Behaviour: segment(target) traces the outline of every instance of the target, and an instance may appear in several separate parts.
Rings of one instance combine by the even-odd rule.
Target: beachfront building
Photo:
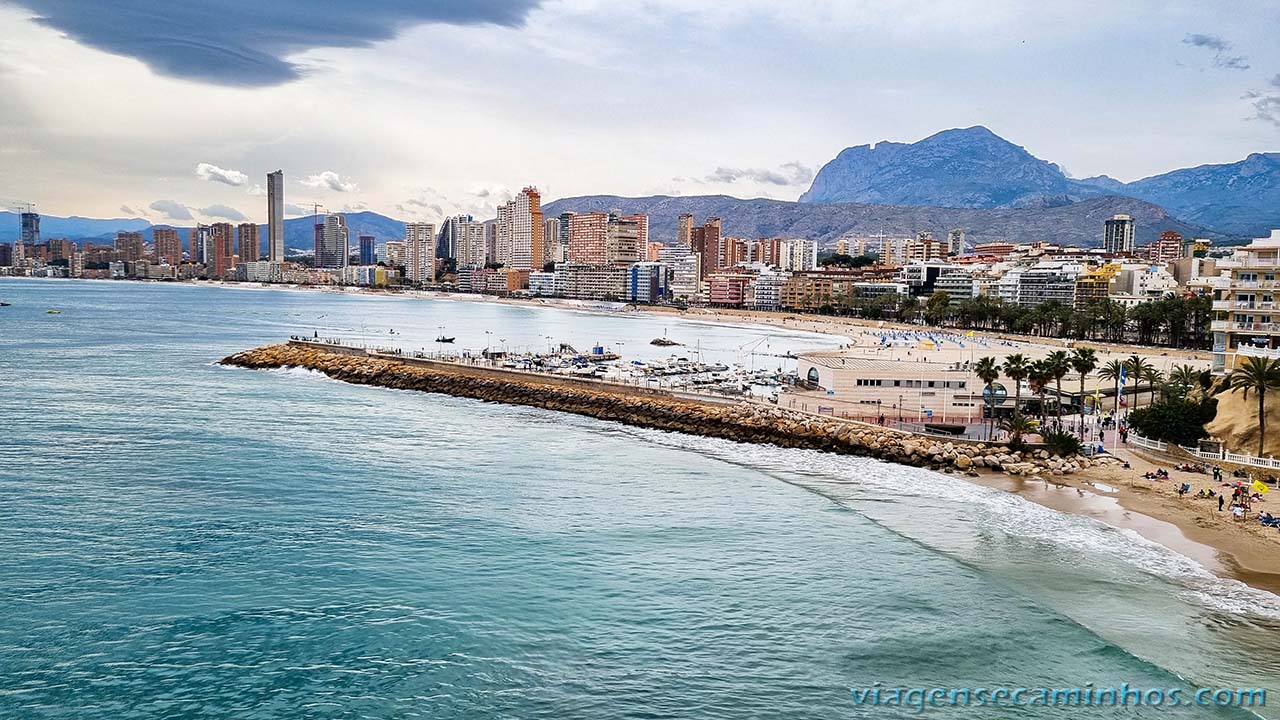
[[[648,261],[633,264],[629,269],[627,283],[626,300],[630,302],[651,304],[663,302],[667,299],[669,290],[670,268],[662,263]]]
[[[530,271],[528,289],[531,295],[540,296],[553,296],[557,294],[556,283],[556,275],[554,272],[542,271]]]
[[[915,358],[905,361],[897,356],[880,358],[848,356],[837,351],[809,353],[799,356],[797,364],[800,381],[809,390],[824,391],[832,406],[839,404],[840,411],[872,417],[883,414],[890,420],[902,419],[909,422],[941,422],[958,423],[981,422],[984,412],[982,394],[984,386],[966,362],[938,362]],[[1012,399],[1006,403],[1012,407]]]
[[[936,285],[937,281],[942,275],[961,270],[959,266],[942,261],[934,260],[918,260],[902,266],[899,272],[898,281],[908,286],[912,295],[921,296],[929,296],[937,289]]]
[[[976,298],[978,294],[978,286],[975,282],[972,274],[966,270],[960,269],[953,269],[944,272],[936,278],[934,285],[935,292],[945,292],[949,297],[952,304],[957,304],[969,299]]]
[[[789,276],[787,273],[776,272],[765,269],[760,272],[751,285],[746,302],[748,306],[756,310],[767,311],[778,310],[781,306],[782,290]]]
[[[1216,317],[1210,325],[1214,335],[1213,371],[1227,370],[1237,366],[1241,357],[1260,356],[1280,359],[1280,230],[1273,230],[1270,237],[1255,240],[1249,245],[1237,250],[1228,269],[1229,279],[1224,288],[1215,290],[1213,307]]]
[[[697,300],[701,293],[701,259],[698,253],[683,245],[678,245],[659,249],[659,261],[670,268],[669,294],[671,298],[687,302]]]
[[[555,267],[557,289],[566,297],[575,299],[620,301],[626,298],[630,267],[626,266],[606,264],[602,265],[591,265],[572,263],[566,263]]]
[[[781,241],[779,249],[779,267],[784,271],[808,271],[817,269],[817,263],[818,245],[816,241],[801,239],[787,239]]]
[[[714,306],[739,308],[743,306],[748,295],[748,290],[755,276],[747,273],[720,273],[710,277],[708,281],[708,303]]]
[[[404,245],[406,279],[412,283],[420,285],[433,283],[435,279],[435,253],[437,245],[436,229],[434,223],[407,223]]]

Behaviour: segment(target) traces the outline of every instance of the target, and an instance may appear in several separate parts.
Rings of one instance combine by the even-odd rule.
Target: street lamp
[[[897,406],[899,413],[899,423],[901,424],[903,421],[903,402],[904,396],[900,393],[899,399]]]

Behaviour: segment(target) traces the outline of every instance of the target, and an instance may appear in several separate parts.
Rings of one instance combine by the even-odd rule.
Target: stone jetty
[[[221,364],[254,369],[307,368],[344,382],[440,394],[561,411],[648,428],[755,443],[873,457],[895,463],[974,475],[983,470],[1026,476],[1070,474],[1093,465],[1110,462],[1112,458],[1059,457],[1042,450],[1020,452],[998,444],[943,439],[904,432],[868,424],[785,409],[753,401],[720,402],[670,393],[666,391],[475,365],[373,353],[361,349],[311,342],[293,341],[237,353],[221,360]]]

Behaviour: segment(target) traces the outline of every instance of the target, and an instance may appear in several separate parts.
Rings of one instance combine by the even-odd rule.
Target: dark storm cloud
[[[199,2],[164,0],[115,0],[96,2],[77,0],[17,0],[38,15],[37,22],[63,32],[80,43],[114,54],[137,58],[159,74],[232,86],[271,86],[299,79],[305,70],[283,58],[316,47],[361,47],[392,38],[403,28],[422,23],[519,25],[541,0],[337,0],[206,0]]]

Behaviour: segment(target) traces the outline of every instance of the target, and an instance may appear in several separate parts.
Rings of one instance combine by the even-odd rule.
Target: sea
[[[674,316],[297,290],[0,278],[0,389],[0,718],[766,718],[1279,717],[1280,713],[1280,598],[1226,578],[1140,536],[951,476],[864,459],[651,431],[551,411],[341,383],[305,370],[253,371],[214,364],[228,354],[297,334],[429,350],[443,333],[460,349],[602,346],[640,360],[701,353],[709,361],[786,368],[792,354],[839,344],[841,338]],[[1000,704],[916,708],[891,704],[890,689],[1120,689],[1268,689],[1266,707],[1016,707]],[[664,335],[684,345],[663,349],[648,342]]]

